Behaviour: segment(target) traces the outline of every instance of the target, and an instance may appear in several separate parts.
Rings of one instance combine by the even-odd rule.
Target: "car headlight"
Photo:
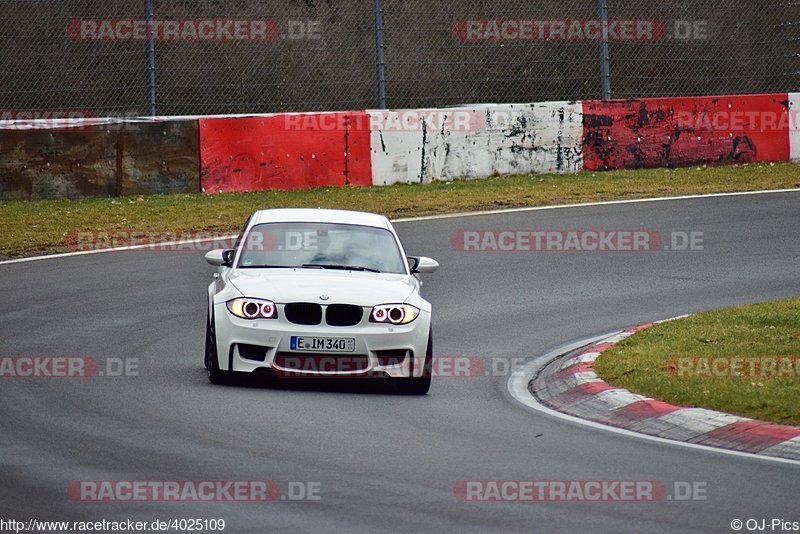
[[[373,307],[370,317],[370,322],[379,323],[387,323],[396,325],[407,324],[415,320],[419,313],[419,309],[413,306],[406,304],[387,304]]]
[[[273,319],[277,318],[277,311],[274,303],[267,300],[244,298],[237,298],[227,302],[226,305],[229,311],[234,315],[240,318],[247,319]]]

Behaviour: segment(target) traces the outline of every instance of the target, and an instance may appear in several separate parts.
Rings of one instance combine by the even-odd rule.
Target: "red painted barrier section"
[[[584,122],[583,154],[585,170],[674,166],[704,164],[744,163],[758,161],[789,161],[789,109],[788,94],[781,94],[707,97],[664,98],[583,102]]]
[[[354,112],[284,114],[247,117],[199,118],[201,170],[201,188],[207,193],[277,189],[304,189],[323,186],[371,185],[370,141],[369,122],[366,111]]]

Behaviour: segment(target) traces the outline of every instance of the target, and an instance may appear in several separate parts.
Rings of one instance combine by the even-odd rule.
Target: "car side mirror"
[[[409,257],[411,264],[411,272],[414,274],[426,274],[435,272],[439,268],[439,263],[431,258],[422,256],[420,257]]]
[[[220,267],[220,266],[231,267],[233,264],[233,259],[235,251],[231,250],[215,249],[205,254],[205,259],[210,265]]]

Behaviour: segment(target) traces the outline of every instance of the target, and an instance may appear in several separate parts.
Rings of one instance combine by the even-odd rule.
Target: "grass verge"
[[[800,298],[783,300],[701,313],[686,318],[656,325],[634,335],[602,354],[595,364],[596,372],[610,384],[681,406],[702,407],[784,424],[800,425]]]
[[[73,200],[0,201],[0,257],[10,257],[66,251],[65,236],[71,232],[86,231],[237,231],[248,215],[257,209],[276,207],[324,207],[354,209],[382,213],[390,217],[414,216],[476,210],[693,194],[800,187],[800,164],[752,164],[752,165],[666,169],[622,170],[596,173],[525,175],[421,184],[366,188],[322,188],[300,191],[266,191],[250,193],[209,195],[197,194],[180,194]]]

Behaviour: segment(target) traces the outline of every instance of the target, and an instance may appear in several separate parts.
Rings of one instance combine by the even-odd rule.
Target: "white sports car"
[[[381,215],[350,211],[315,209],[274,209],[255,212],[246,222],[234,250],[211,250],[205,259],[219,269],[208,289],[208,316],[206,334],[205,363],[211,383],[225,383],[237,373],[267,372],[280,377],[370,377],[391,378],[405,394],[426,394],[430,388],[433,347],[431,324],[431,304],[421,297],[419,273],[433,273],[439,264],[427,257],[407,257],[391,222]]]

